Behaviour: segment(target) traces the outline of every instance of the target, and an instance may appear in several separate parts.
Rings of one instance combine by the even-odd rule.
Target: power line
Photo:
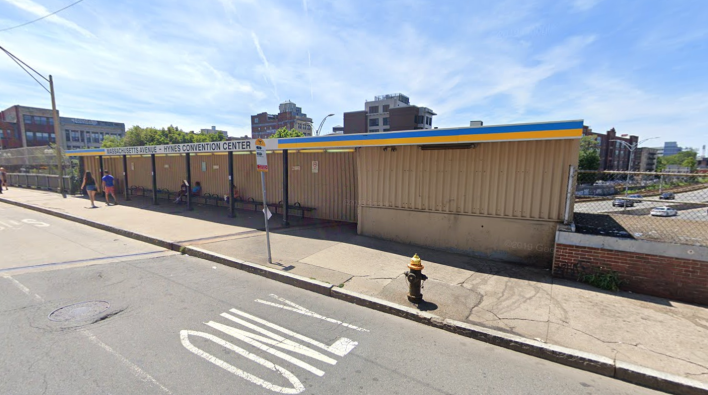
[[[14,59],[15,59],[23,64],[34,72],[48,82],[50,81],[40,73],[38,72],[21,60],[7,50],[0,46],[0,50],[4,51],[9,56]]]
[[[48,17],[56,14],[81,2],[84,0],[79,0],[67,6],[49,14],[28,22],[15,26],[9,28],[1,29],[0,28],[0,32],[3,32],[18,28],[24,26],[28,25],[35,22],[39,21]]]
[[[35,73],[47,81],[50,81],[35,70],[25,63],[8,51],[1,46],[0,45],[0,49],[4,52],[16,63],[31,77],[44,89],[51,94],[51,92],[24,67],[26,66],[31,69]]]

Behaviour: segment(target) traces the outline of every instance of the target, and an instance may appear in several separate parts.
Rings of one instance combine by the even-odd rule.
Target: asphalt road
[[[199,259],[162,251],[155,247],[48,216],[0,204],[0,241],[3,266],[0,270],[0,336],[2,340],[0,394],[269,394],[292,393],[334,394],[648,394],[656,392],[619,381],[537,359],[279,283]]]
[[[674,200],[662,200],[662,202],[650,202],[644,201],[635,203],[635,207],[628,207],[627,210],[639,208],[650,208],[663,206],[667,205],[670,206],[674,205],[676,201],[687,202],[705,203],[708,202],[708,188],[700,190],[676,194]],[[623,197],[625,195],[616,195],[605,200],[586,202],[578,201],[575,205],[574,211],[585,213],[604,213],[621,212],[626,209],[622,207],[613,207],[612,203],[614,199]],[[658,199],[658,197],[650,197],[650,199]],[[702,220],[699,216],[696,220]],[[708,207],[702,211],[708,210]]]

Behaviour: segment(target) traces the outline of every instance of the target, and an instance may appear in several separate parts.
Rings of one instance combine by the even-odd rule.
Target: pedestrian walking
[[[0,194],[2,194],[2,192],[4,186],[7,191],[7,180],[6,182],[7,175],[5,170],[4,167],[0,167]]]
[[[5,190],[9,190],[8,186],[7,185],[7,173],[4,167],[0,167],[0,193],[2,193],[2,187],[5,187]]]
[[[102,178],[102,184],[106,199],[106,205],[110,205],[110,200],[109,195],[113,196],[114,201],[114,205],[117,205],[117,199],[115,193],[114,178],[107,169],[104,173],[106,174]]]
[[[91,203],[91,208],[98,208],[95,204],[95,195],[97,191],[97,187],[95,179],[92,177],[91,172],[87,171],[85,174],[82,185],[81,184],[81,189],[85,188],[89,196]]]

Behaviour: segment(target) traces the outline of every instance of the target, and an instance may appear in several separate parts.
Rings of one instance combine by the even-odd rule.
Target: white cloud
[[[603,0],[575,0],[573,3],[574,8],[579,11],[586,11],[594,7],[602,1]]]
[[[38,17],[43,17],[52,13],[52,12],[41,5],[36,3],[31,0],[6,0],[4,1],[30,13]],[[93,34],[73,22],[56,15],[52,15],[45,19],[45,20],[71,29],[87,37],[93,37]]]

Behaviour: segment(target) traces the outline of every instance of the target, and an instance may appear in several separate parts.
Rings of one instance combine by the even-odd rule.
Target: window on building
[[[70,131],[67,129],[65,129],[65,140],[66,142],[71,141],[70,135]]]
[[[390,105],[383,105],[382,110],[382,112],[389,112]]]
[[[258,124],[259,123],[259,119],[258,118],[254,118],[254,124]]]
[[[383,126],[389,126],[389,119],[390,118],[387,117],[383,118]]]
[[[71,130],[71,141],[77,142],[80,141],[80,136],[79,131],[75,130]]]
[[[49,117],[48,120],[49,125],[53,125],[52,126],[54,125],[54,121],[53,117]]]
[[[375,114],[379,112],[379,106],[370,106],[369,109],[369,113],[371,114]]]
[[[29,115],[23,115],[24,124],[31,124],[32,122],[32,117]]]
[[[0,129],[0,139],[4,138],[4,131]]]
[[[49,134],[51,142],[54,143],[56,143],[56,135],[54,133],[50,133],[52,134]]]
[[[35,138],[35,133],[33,132],[26,132],[26,138],[28,142],[34,142]]]
[[[369,131],[370,133],[374,133],[379,132],[379,129],[370,129]]]
[[[372,118],[370,119],[369,120],[369,126],[379,126],[379,118]]]
[[[386,128],[381,131],[385,132],[389,132],[391,130],[388,128]]]
[[[36,124],[42,125],[46,125],[47,124],[47,120],[45,117],[35,116],[33,118],[33,122]]]

